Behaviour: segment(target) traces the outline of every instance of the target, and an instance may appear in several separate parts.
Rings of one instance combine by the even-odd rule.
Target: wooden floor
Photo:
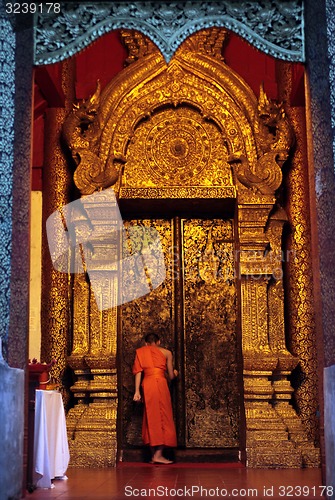
[[[54,488],[48,490],[38,489],[31,493],[26,493],[26,499],[37,500],[47,500],[51,499],[64,500],[115,500],[140,498],[153,499],[162,498],[166,499],[187,498],[220,498],[231,497],[235,498],[282,499],[288,498],[321,499],[326,492],[322,485],[321,473],[320,469],[266,469],[247,469],[237,464],[220,466],[220,464],[187,464],[159,465],[122,463],[115,468],[105,469],[68,469],[67,474],[68,480],[54,480]]]

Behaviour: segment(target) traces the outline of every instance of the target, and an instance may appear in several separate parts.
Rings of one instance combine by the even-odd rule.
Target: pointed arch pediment
[[[282,182],[281,167],[286,160],[293,141],[292,129],[281,104],[270,101],[261,87],[258,100],[244,80],[223,62],[219,47],[227,34],[226,30],[204,30],[189,38],[168,64],[155,46],[138,32],[124,32],[130,46],[134,38],[133,63],[108,84],[100,96],[100,84],[93,96],[76,107],[67,118],[63,128],[64,136],[78,167],[74,175],[75,183],[83,195],[114,185],[119,194],[124,195],[127,189],[169,189],[170,192],[157,192],[156,197],[186,197],[182,192],[171,193],[171,188],[180,189],[187,187],[190,197],[213,197],[217,198],[236,197],[236,190],[251,196],[253,191],[272,198]],[[190,195],[190,187],[197,189]],[[209,194],[208,187],[214,190]]]
[[[104,90],[99,111],[103,127],[101,136],[99,157],[107,162],[124,163],[124,174],[122,182],[122,190],[152,188],[161,190],[175,188],[209,188],[220,189],[220,197],[235,197],[235,184],[231,164],[232,160],[243,158],[253,169],[257,161],[257,148],[253,128],[258,101],[249,86],[220,59],[219,54],[213,55],[201,49],[201,40],[207,32],[201,32],[182,45],[168,65],[158,50],[154,50],[131,65],[122,73],[122,81],[113,80]]]

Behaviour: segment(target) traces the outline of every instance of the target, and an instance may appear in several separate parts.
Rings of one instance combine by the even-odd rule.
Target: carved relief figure
[[[290,149],[294,142],[294,134],[290,123],[286,116],[282,103],[276,103],[268,98],[261,85],[256,118],[254,127],[256,139],[259,147],[264,154],[271,152],[275,152],[277,163],[281,166],[287,158]]]
[[[108,160],[105,163],[98,155],[98,147],[102,129],[99,117],[100,91],[101,91],[100,83],[98,80],[96,92],[89,98],[73,105],[73,109],[66,119],[63,126],[63,137],[71,153],[73,159],[77,167],[74,174],[74,182],[82,195],[92,194],[94,191],[107,188],[115,184],[118,179],[119,174],[112,161]]]
[[[281,184],[282,180],[282,173],[281,168],[286,160],[290,150],[294,142],[294,135],[289,121],[286,116],[282,103],[276,103],[268,98],[261,85],[257,109],[256,110],[254,124],[254,131],[258,152],[258,159],[255,165],[251,166],[245,157],[235,158],[231,158],[230,162],[236,165],[236,176],[241,183],[248,188],[252,188],[263,194],[274,194]]]

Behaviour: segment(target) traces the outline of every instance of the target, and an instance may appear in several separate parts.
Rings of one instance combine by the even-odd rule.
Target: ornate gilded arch
[[[154,51],[142,60],[130,66],[124,74],[123,85],[125,90],[121,106],[119,93],[114,92],[114,81],[104,89],[103,101],[108,103],[109,115],[104,115],[105,125],[101,137],[100,157],[126,164],[120,196],[129,196],[131,190],[149,187],[163,190],[159,196],[164,196],[164,189],[168,189],[165,196],[170,196],[172,187],[190,186],[201,188],[215,187],[227,190],[224,196],[236,197],[230,163],[233,159],[246,157],[251,165],[256,165],[257,152],[252,130],[256,105],[255,96],[242,80],[224,65],[219,50],[212,58],[206,51],[194,46],[196,42],[191,39],[180,48],[168,65],[158,50]],[[213,30],[209,33],[201,32],[196,39],[199,46],[205,43],[214,46],[219,36],[221,44],[228,33],[224,30]],[[178,165],[182,167],[182,175],[178,170]],[[145,145],[141,155],[141,144]]]
[[[154,44],[137,32],[123,31],[123,37],[129,49],[131,64],[100,92],[99,84],[95,94],[87,101],[77,106],[64,122],[63,133],[76,165],[74,180],[83,197],[100,189],[114,189],[119,200],[230,199],[235,204],[239,250],[237,257],[239,267],[244,397],[246,425],[246,452],[248,465],[256,467],[283,467],[314,466],[318,464],[318,450],[308,441],[301,422],[290,402],[293,391],[289,381],[290,374],[300,361],[287,350],[285,338],[281,237],[287,218],[276,197],[282,181],[282,169],[294,141],[292,129],[282,104],[270,101],[261,87],[258,100],[246,83],[224,63],[220,52],[228,31],[213,28],[201,31],[187,39],[168,64]],[[74,323],[74,350],[68,361],[79,377],[73,389],[79,403],[70,411],[68,420],[70,433],[79,425],[85,435],[89,427],[101,430],[101,417],[103,413],[105,443],[98,445],[101,463],[113,463],[111,456],[103,456],[111,446],[115,451],[117,312],[113,309],[97,314],[89,285],[81,276],[75,278]],[[104,211],[95,205],[93,219],[102,228],[108,224]],[[102,268],[108,252],[102,252],[100,240],[97,246],[97,273]],[[82,440],[73,441],[73,460],[80,465]],[[112,294],[118,293],[115,277],[105,287]],[[85,408],[85,400],[88,396],[99,399]],[[81,341],[76,346],[79,331]]]

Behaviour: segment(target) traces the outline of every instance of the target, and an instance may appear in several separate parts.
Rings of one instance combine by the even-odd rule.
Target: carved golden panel
[[[127,157],[123,187],[128,188],[170,186],[231,186],[233,182],[231,168],[227,161],[228,155],[227,147],[219,130],[213,123],[204,121],[199,111],[185,107],[174,109],[163,110],[152,116],[150,120],[142,122],[137,128],[127,151]]]
[[[163,346],[172,349],[173,315],[173,288],[172,279],[173,275],[172,252],[172,225],[170,220],[139,220],[124,221],[126,230],[134,226],[152,227],[159,232],[165,260],[166,276],[164,283],[149,294],[127,303],[121,306],[121,330],[120,335],[122,359],[121,367],[122,389],[122,423],[123,429],[122,438],[122,446],[142,446],[141,434],[142,416],[142,408],[135,404],[132,400],[134,389],[134,378],[132,374],[132,367],[135,355],[135,350],[142,345],[143,338],[149,330],[156,332],[161,338]],[[123,258],[129,255],[129,250],[134,255],[141,249],[132,239],[133,246],[130,250],[127,241],[123,241]],[[135,284],[134,276],[123,276],[123,284],[127,289]],[[142,244],[139,239],[138,244]]]
[[[125,199],[205,199],[236,198],[236,190],[234,186],[216,187],[190,186],[182,187],[184,186],[175,187],[171,186],[166,188],[153,188],[149,187],[139,188],[133,188],[121,187],[120,192],[120,198]]]
[[[187,447],[239,447],[239,418],[240,406],[238,384],[239,371],[237,360],[238,345],[236,323],[235,254],[233,240],[233,221],[190,219],[183,221],[184,285],[185,348],[185,384]]]

